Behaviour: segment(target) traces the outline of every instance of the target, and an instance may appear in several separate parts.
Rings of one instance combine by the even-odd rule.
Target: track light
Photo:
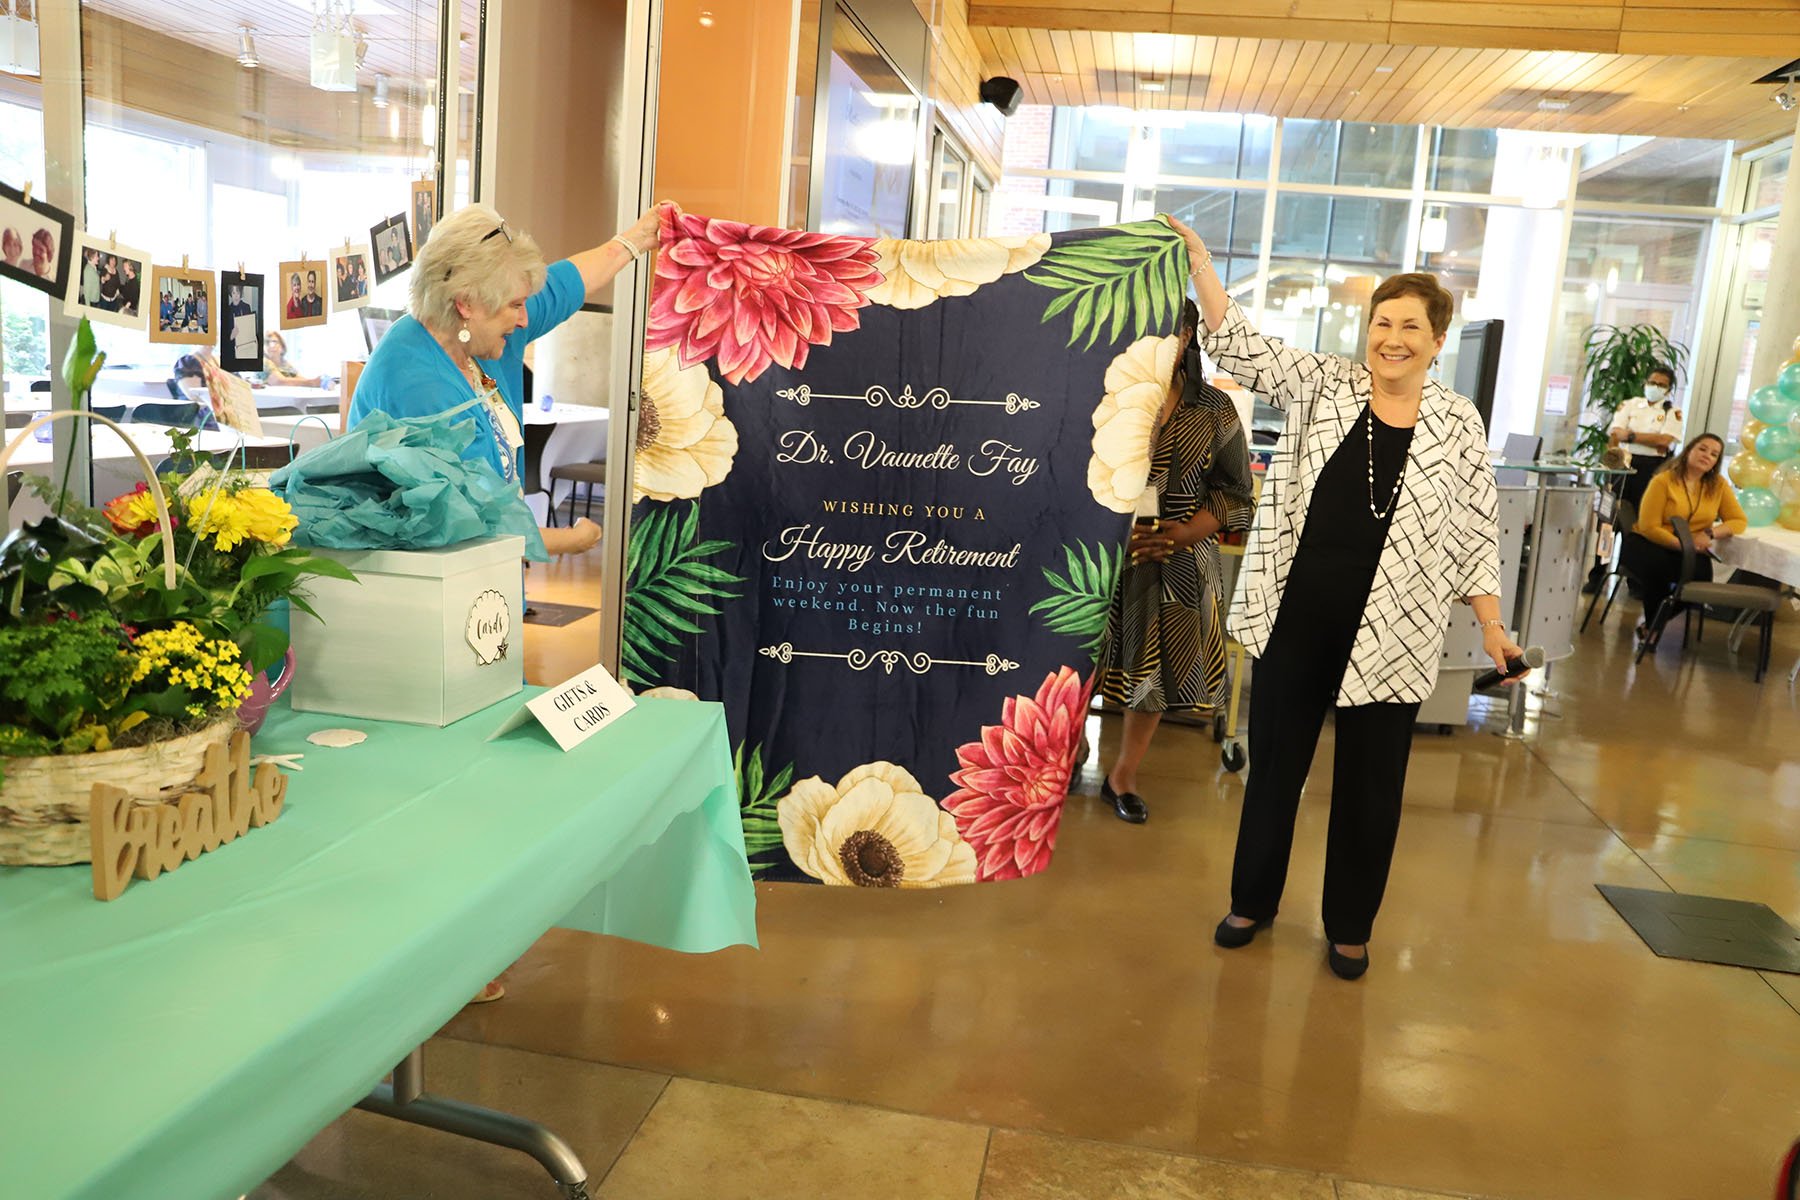
[[[388,78],[385,74],[378,73],[375,80],[374,91],[371,103],[376,109],[386,109],[390,104]]]
[[[1770,99],[1784,112],[1792,111],[1800,102],[1796,97],[1793,91],[1794,78],[1790,76]]]
[[[252,69],[259,67],[260,63],[253,39],[254,27],[246,26],[240,29],[240,49],[236,60],[243,68]]]

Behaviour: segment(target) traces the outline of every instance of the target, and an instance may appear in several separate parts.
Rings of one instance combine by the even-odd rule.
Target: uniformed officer
[[[1617,410],[1610,430],[1609,446],[1622,447],[1630,456],[1634,474],[1624,479],[1621,495],[1635,507],[1639,506],[1650,479],[1666,462],[1680,441],[1683,430],[1683,414],[1674,404],[1671,394],[1675,381],[1673,369],[1659,365],[1650,371],[1645,382],[1643,395],[1625,401]]]

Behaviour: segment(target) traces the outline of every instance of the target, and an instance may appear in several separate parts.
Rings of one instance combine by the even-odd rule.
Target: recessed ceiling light
[[[1151,79],[1147,78],[1139,80],[1139,85],[1141,89],[1147,92],[1162,92],[1166,90],[1166,83],[1159,79]]]
[[[698,17],[698,22],[702,27],[709,28],[715,26],[715,19],[713,13],[709,10],[702,10]]]
[[[1395,68],[1391,65],[1387,65],[1383,64],[1374,68],[1375,73],[1391,73]]]
[[[1570,108],[1571,101],[1566,98],[1543,97],[1539,100],[1537,106],[1540,111],[1551,112],[1559,112]]]

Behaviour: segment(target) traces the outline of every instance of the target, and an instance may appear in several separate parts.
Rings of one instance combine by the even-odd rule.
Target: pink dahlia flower
[[[1005,700],[1001,725],[983,727],[980,741],[961,746],[957,752],[961,768],[950,777],[959,789],[944,800],[943,807],[954,816],[960,833],[975,851],[979,880],[1012,879],[1036,874],[1048,865],[1054,846],[1089,697],[1089,688],[1071,668],[1065,667],[1046,678],[1035,697],[1017,696]]]
[[[882,281],[872,240],[764,227],[671,212],[665,215],[647,341],[649,351],[675,347],[682,367],[715,358],[721,375],[734,385],[758,378],[772,363],[793,368],[804,367],[810,345],[830,345],[832,334],[859,328],[858,310],[870,303],[865,294]]]

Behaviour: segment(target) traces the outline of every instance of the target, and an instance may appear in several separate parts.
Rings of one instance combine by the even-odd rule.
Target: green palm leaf
[[[673,504],[649,508],[632,528],[627,558],[627,585],[621,663],[627,679],[641,683],[654,679],[684,639],[701,634],[704,629],[697,619],[719,615],[721,602],[741,598],[735,588],[746,580],[702,560],[729,550],[732,544],[722,540],[698,542],[699,520],[697,500],[680,513]]]
[[[1067,567],[1066,574],[1042,567],[1042,572],[1050,587],[1050,593],[1032,605],[1028,611],[1040,616],[1045,626],[1054,633],[1084,638],[1084,650],[1096,651],[1104,635],[1114,587],[1123,557],[1123,550],[1099,545],[1092,548],[1079,544],[1063,547]]]
[[[754,860],[763,855],[766,861],[750,863],[752,875],[776,865],[767,856],[783,844],[778,815],[778,802],[791,786],[794,773],[791,763],[766,779],[761,746],[752,748],[746,760],[744,744],[740,743],[733,759],[740,797],[740,812],[744,833],[746,855]]]
[[[1181,238],[1161,222],[1151,221],[1118,226],[1100,235],[1061,243],[1052,247],[1024,276],[1027,281],[1056,290],[1058,294],[1048,305],[1042,319],[1046,323],[1073,308],[1069,345],[1073,346],[1086,335],[1085,350],[1105,335],[1109,344],[1116,343],[1129,326],[1135,339],[1165,327],[1179,309],[1186,292],[1186,250]]]

